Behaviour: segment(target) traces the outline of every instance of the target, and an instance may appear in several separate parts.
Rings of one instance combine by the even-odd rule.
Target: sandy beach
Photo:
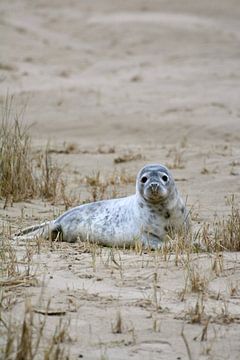
[[[91,199],[91,195],[84,179],[100,171],[101,180],[124,174],[126,181],[120,180],[104,194],[104,198],[126,196],[135,192],[135,178],[139,169],[147,163],[161,163],[170,167],[180,192],[193,212],[193,224],[201,227],[217,218],[227,218],[231,212],[231,196],[238,207],[240,196],[240,8],[237,0],[189,1],[185,0],[77,1],[53,1],[1,0],[0,5],[0,104],[3,108],[7,94],[14,95],[14,105],[18,110],[25,106],[24,121],[30,128],[33,152],[37,153],[49,144],[52,161],[61,166],[68,190],[81,202]],[[165,360],[190,359],[239,359],[240,303],[239,277],[240,273],[240,254],[234,252],[191,254],[190,267],[198,271],[205,280],[199,291],[186,289],[189,273],[188,263],[184,254],[177,262],[175,253],[164,256],[153,252],[140,254],[132,250],[116,250],[94,247],[84,252],[81,244],[43,245],[41,254],[33,253],[30,267],[35,280],[27,284],[5,286],[1,310],[5,320],[11,315],[17,326],[22,321],[26,300],[31,303],[38,324],[46,317],[43,342],[36,358],[43,359],[44,344],[52,337],[60,318],[67,329],[61,345],[66,351],[65,359],[161,359]],[[10,224],[13,232],[23,225],[28,226],[54,217],[66,209],[63,200],[54,203],[37,198],[4,206],[4,198],[0,202],[0,217],[2,229]],[[39,310],[45,307],[50,298],[50,306],[56,313],[48,316]],[[26,258],[23,244],[18,244],[17,252]],[[5,334],[4,324],[0,323],[0,329]]]

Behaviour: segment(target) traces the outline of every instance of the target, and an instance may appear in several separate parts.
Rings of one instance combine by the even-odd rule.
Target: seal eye
[[[146,176],[143,176],[141,179],[142,184],[143,183],[146,183],[148,179]]]
[[[168,176],[166,174],[162,176],[162,180],[165,182],[169,181],[168,180]]]

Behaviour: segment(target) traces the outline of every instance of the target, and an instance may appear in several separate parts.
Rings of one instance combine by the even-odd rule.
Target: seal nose
[[[150,184],[150,187],[153,192],[157,192],[159,189],[160,188],[159,183],[155,182],[154,182]]]

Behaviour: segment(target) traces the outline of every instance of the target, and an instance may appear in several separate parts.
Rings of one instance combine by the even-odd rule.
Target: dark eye
[[[167,175],[163,175],[162,178],[163,181],[166,182],[168,181],[168,176]]]
[[[148,179],[146,176],[143,176],[141,179],[142,184],[143,183],[146,183]]]

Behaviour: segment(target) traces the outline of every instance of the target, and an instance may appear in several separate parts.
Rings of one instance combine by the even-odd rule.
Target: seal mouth
[[[148,187],[144,190],[144,198],[148,201],[155,203],[163,201],[166,197],[167,197],[168,193],[167,189],[164,187],[158,182],[153,182],[155,183],[150,183]]]

